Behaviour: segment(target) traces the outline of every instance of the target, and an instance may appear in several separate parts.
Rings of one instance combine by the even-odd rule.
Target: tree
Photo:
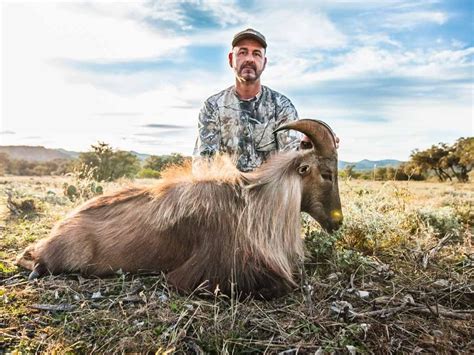
[[[147,158],[144,165],[144,169],[151,169],[160,172],[168,166],[173,165],[181,165],[185,162],[185,157],[178,153],[172,153],[171,155],[167,155],[157,156],[153,155]]]
[[[474,164],[474,137],[470,137],[466,138],[460,137],[452,147],[450,147],[448,155],[441,159],[441,165],[445,168],[450,169],[453,175],[461,182],[467,182],[469,178],[468,173],[471,171]]]
[[[459,182],[464,182],[468,181],[469,177],[468,173],[472,170],[474,163],[474,137],[465,138],[461,137],[454,144],[450,146],[444,143],[440,143],[432,146],[428,149],[423,151],[417,150],[413,151],[411,157],[410,165],[418,170],[418,173],[427,173],[432,170],[440,181],[452,180],[455,176]]]
[[[382,181],[386,180],[387,176],[387,168],[385,167],[379,167],[375,169],[375,180]]]
[[[441,163],[442,159],[446,157],[449,153],[448,146],[442,142],[437,145],[432,145],[432,147],[424,151],[414,150],[411,155],[411,161],[417,165],[421,171],[426,173],[430,171],[430,170],[434,171],[440,181],[452,180],[451,176],[445,171],[445,167]]]
[[[0,175],[4,175],[4,174],[9,172],[9,168],[11,163],[9,159],[9,155],[7,153],[1,152],[0,155]]]
[[[425,177],[422,170],[418,165],[411,161],[407,162],[405,162],[400,165],[396,173],[395,179],[398,180],[406,181],[411,180],[420,181],[425,179]]]
[[[396,179],[397,169],[391,166],[389,166],[386,168],[386,172],[385,179],[388,180],[394,180]]]
[[[120,177],[126,177],[130,178],[134,176],[140,169],[140,162],[138,158],[133,154],[129,152],[123,151],[118,151],[113,154],[111,160],[111,179],[114,180]]]
[[[355,169],[355,165],[353,164],[349,164],[345,166],[341,173],[341,177],[353,179],[356,179],[360,174],[356,173],[354,169]]]
[[[99,141],[97,145],[92,145],[92,151],[83,153],[80,154],[78,159],[80,175],[81,178],[90,177],[98,181],[112,181],[122,177],[132,177],[140,170],[140,163],[138,158],[130,152],[120,151],[116,151],[114,152],[110,145]]]

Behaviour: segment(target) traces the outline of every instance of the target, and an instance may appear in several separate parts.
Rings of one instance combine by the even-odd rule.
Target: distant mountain
[[[0,153],[6,153],[12,159],[16,160],[39,161],[46,161],[58,159],[74,159],[79,156],[80,152],[71,151],[63,149],[54,149],[46,148],[42,146],[0,146]],[[142,161],[149,157],[149,154],[144,154],[133,151],[129,153],[131,153],[138,157]]]
[[[147,158],[151,156],[152,155],[146,154],[144,154],[133,151],[131,151],[129,152],[133,154],[137,157],[142,161],[146,160]]]
[[[4,153],[8,154],[9,158],[16,160],[39,161],[48,161],[58,159],[72,159],[72,155],[65,153],[68,151],[51,149],[40,146],[0,146],[0,153]]]
[[[80,152],[70,151],[63,149],[52,149],[39,146],[0,146],[0,153],[7,153],[11,159],[34,161],[45,161],[57,159],[74,159],[79,156]],[[395,167],[399,166],[402,162],[397,160],[389,159],[376,161],[366,160],[367,159],[356,162],[352,162],[338,161],[338,168],[341,169],[348,165],[355,165],[355,170],[370,170],[374,168],[374,164],[377,167],[386,167],[390,166]],[[146,160],[151,155],[136,152],[134,151],[129,151],[136,156],[142,161]]]
[[[358,162],[351,162],[339,161],[338,164],[338,168],[340,169],[344,169],[344,167],[350,165],[354,165],[354,170],[371,170],[375,167],[393,167],[395,168],[399,166],[399,165],[404,162],[398,160],[390,159],[381,160],[375,161],[365,159]]]
[[[54,150],[65,154],[69,156],[70,158],[74,159],[78,157],[79,157],[80,152],[70,151],[60,148],[58,149],[52,149]]]

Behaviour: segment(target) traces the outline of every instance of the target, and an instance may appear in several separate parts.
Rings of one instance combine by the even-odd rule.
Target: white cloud
[[[159,114],[164,115],[166,106],[174,103],[180,94],[165,85],[159,90],[152,90],[136,96],[115,94],[92,84],[98,81],[124,87],[128,85],[151,85],[145,74],[137,80],[128,81],[126,76],[87,77],[88,73],[77,77],[77,72],[66,71],[52,59],[69,58],[77,60],[96,60],[103,61],[166,56],[178,50],[187,43],[185,39],[176,39],[159,33],[128,19],[101,15],[98,11],[81,12],[76,6],[51,3],[41,4],[24,4],[8,3],[2,5],[3,16],[2,67],[2,82],[5,89],[2,93],[2,130],[16,131],[16,135],[2,136],[2,144],[38,144],[75,149],[86,149],[98,139],[107,141],[119,147],[124,145],[120,137],[129,135],[143,120],[159,120]],[[97,116],[97,112],[137,112],[143,112],[144,116],[109,119]],[[191,117],[182,113],[170,112],[166,119],[186,120]],[[129,145],[128,149],[138,149]],[[156,75],[153,80],[160,80]]]
[[[383,17],[381,22],[383,27],[388,27],[394,29],[401,29],[412,28],[421,25],[429,23],[440,25],[442,25],[447,22],[448,18],[447,14],[440,11],[414,11],[410,12],[395,13],[388,14]]]
[[[318,101],[318,106],[298,102],[299,97],[292,97],[301,116],[317,117],[329,121],[341,138],[340,158],[344,160],[391,158],[406,159],[411,149],[426,147],[438,141],[450,141],[472,130],[472,87],[465,82],[472,68],[473,49],[449,39],[437,46],[443,50],[423,48],[411,49],[390,34],[392,29],[372,31],[351,31],[320,10],[327,8],[360,7],[369,11],[397,7],[397,12],[391,17],[384,10],[377,21],[383,22],[387,15],[394,25],[400,20],[405,27],[424,23],[445,24],[449,15],[437,11],[423,10],[419,2],[395,1],[363,1],[315,2],[296,2],[282,10],[280,3],[266,2],[253,12],[241,10],[234,2],[215,3],[209,0],[199,3],[200,9],[209,11],[223,28],[190,31],[187,14],[175,1],[144,2],[43,4],[11,3],[3,4],[2,83],[5,90],[2,95],[2,130],[17,133],[1,135],[2,144],[46,144],[50,146],[83,150],[100,139],[120,148],[158,154],[176,151],[191,154],[196,132],[191,128],[180,133],[164,131],[153,137],[154,130],[142,126],[152,123],[194,126],[200,105],[206,97],[232,84],[233,78],[230,69],[224,74],[218,70],[206,72],[187,67],[182,72],[161,70],[109,74],[77,70],[57,65],[57,58],[101,63],[166,58],[179,62],[186,48],[191,45],[229,45],[233,34],[247,26],[256,28],[267,36],[269,43],[269,65],[263,77],[263,83],[282,92],[292,89],[303,91],[351,80],[362,83],[380,78],[403,78],[430,80],[458,80],[462,84],[455,84],[457,97],[435,100],[403,95],[385,98],[378,108],[361,101],[353,106]],[[144,19],[165,20],[185,30],[186,35],[178,35],[170,29],[152,28]],[[366,115],[382,116],[386,121],[362,122],[350,118]],[[419,80],[419,89],[428,93],[432,87],[422,88]],[[226,60],[216,57],[215,63]]]
[[[409,51],[402,48],[396,48],[392,50],[383,49],[373,46],[355,48],[345,53],[329,57],[303,58],[294,58],[288,57],[282,60],[271,69],[268,78],[274,85],[290,88],[310,86],[323,82],[338,80],[360,79],[362,81],[374,78],[405,78],[429,80],[446,80],[465,79],[472,67],[472,56],[474,52],[474,47],[458,50],[445,50],[439,51],[418,49],[414,51]],[[323,63],[329,61],[324,69],[308,69],[316,64]]]
[[[412,150],[416,148],[425,149],[439,142],[452,143],[461,136],[474,136],[474,130],[472,116],[472,107],[468,104],[462,105],[448,100],[436,101],[429,99],[408,98],[404,99],[395,99],[388,102],[382,107],[377,108],[377,114],[382,116],[388,120],[381,122],[341,119],[341,117],[347,117],[364,115],[364,111],[356,108],[336,108],[330,104],[316,107],[300,106],[299,111],[301,117],[310,117],[322,119],[330,124],[340,138],[339,159],[346,161],[358,161],[365,158],[376,160],[389,158],[403,160],[408,160]],[[366,110],[366,115],[371,114],[370,110]]]
[[[354,38],[360,45],[369,46],[377,46],[381,44],[387,44],[398,48],[402,48],[402,45],[400,41],[397,41],[391,38],[390,35],[383,33],[363,33],[365,34],[355,35]]]
[[[120,60],[138,58],[153,58],[166,56],[187,45],[186,39],[174,37],[153,31],[148,27],[140,24],[133,20],[121,17],[102,16],[99,12],[78,11],[76,6],[63,5],[56,3],[30,4],[23,3],[7,3],[4,7],[5,17],[4,30],[7,37],[4,46],[6,58],[15,56],[15,60],[22,59],[37,59],[72,58],[76,60]]]
[[[278,9],[272,9],[253,17],[249,21],[249,28],[252,24],[265,34],[268,40],[270,53],[276,53],[277,56],[280,52],[293,53],[311,49],[320,49],[339,48],[345,46],[347,39],[346,35],[340,31],[326,15],[320,12],[305,12],[303,9],[296,7],[282,9],[280,6]]]
[[[234,9],[236,16],[233,22],[234,16],[224,16],[221,21],[224,28],[217,30],[201,30],[197,33],[191,34],[186,37],[191,43],[206,44],[222,44],[230,46],[231,40],[234,34],[246,28],[253,28],[261,32],[267,39],[269,55],[275,58],[285,57],[289,55],[297,56],[301,53],[310,50],[332,49],[344,47],[347,43],[347,36],[339,30],[327,15],[317,10],[309,11],[302,6],[294,5],[284,8],[271,2],[268,7],[262,4],[262,8],[246,14],[241,13]],[[217,15],[221,10],[212,4],[211,8]],[[291,25],[281,25],[288,22],[291,18]]]
[[[208,11],[213,14],[219,24],[224,27],[231,25],[236,25],[244,21],[249,16],[238,8],[235,1],[229,1],[221,2],[213,0],[205,0],[200,3],[200,8],[205,11]]]

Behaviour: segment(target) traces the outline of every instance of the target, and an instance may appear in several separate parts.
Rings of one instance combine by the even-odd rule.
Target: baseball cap
[[[259,42],[266,49],[267,45],[265,37],[259,32],[253,29],[249,28],[248,28],[234,35],[232,43],[232,47],[233,47],[241,40],[247,38],[253,39]]]

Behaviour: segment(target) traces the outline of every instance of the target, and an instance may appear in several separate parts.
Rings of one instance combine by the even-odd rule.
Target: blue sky
[[[332,126],[341,139],[339,159],[350,161],[391,158],[406,160],[414,148],[424,149],[437,142],[451,143],[461,136],[473,136],[474,2],[469,0],[424,1],[410,0],[330,0],[324,1],[293,1],[284,6],[278,1],[162,1],[128,2],[95,1],[43,2],[4,1],[1,5],[1,66],[2,74],[0,144],[24,144],[83,151],[100,139],[117,148],[152,154],[180,153],[191,155],[196,135],[197,116],[203,101],[211,95],[233,84],[232,72],[227,63],[232,34],[251,26],[262,32],[268,39],[268,65],[262,77],[262,83],[288,96],[295,105],[301,117],[322,119]]]

